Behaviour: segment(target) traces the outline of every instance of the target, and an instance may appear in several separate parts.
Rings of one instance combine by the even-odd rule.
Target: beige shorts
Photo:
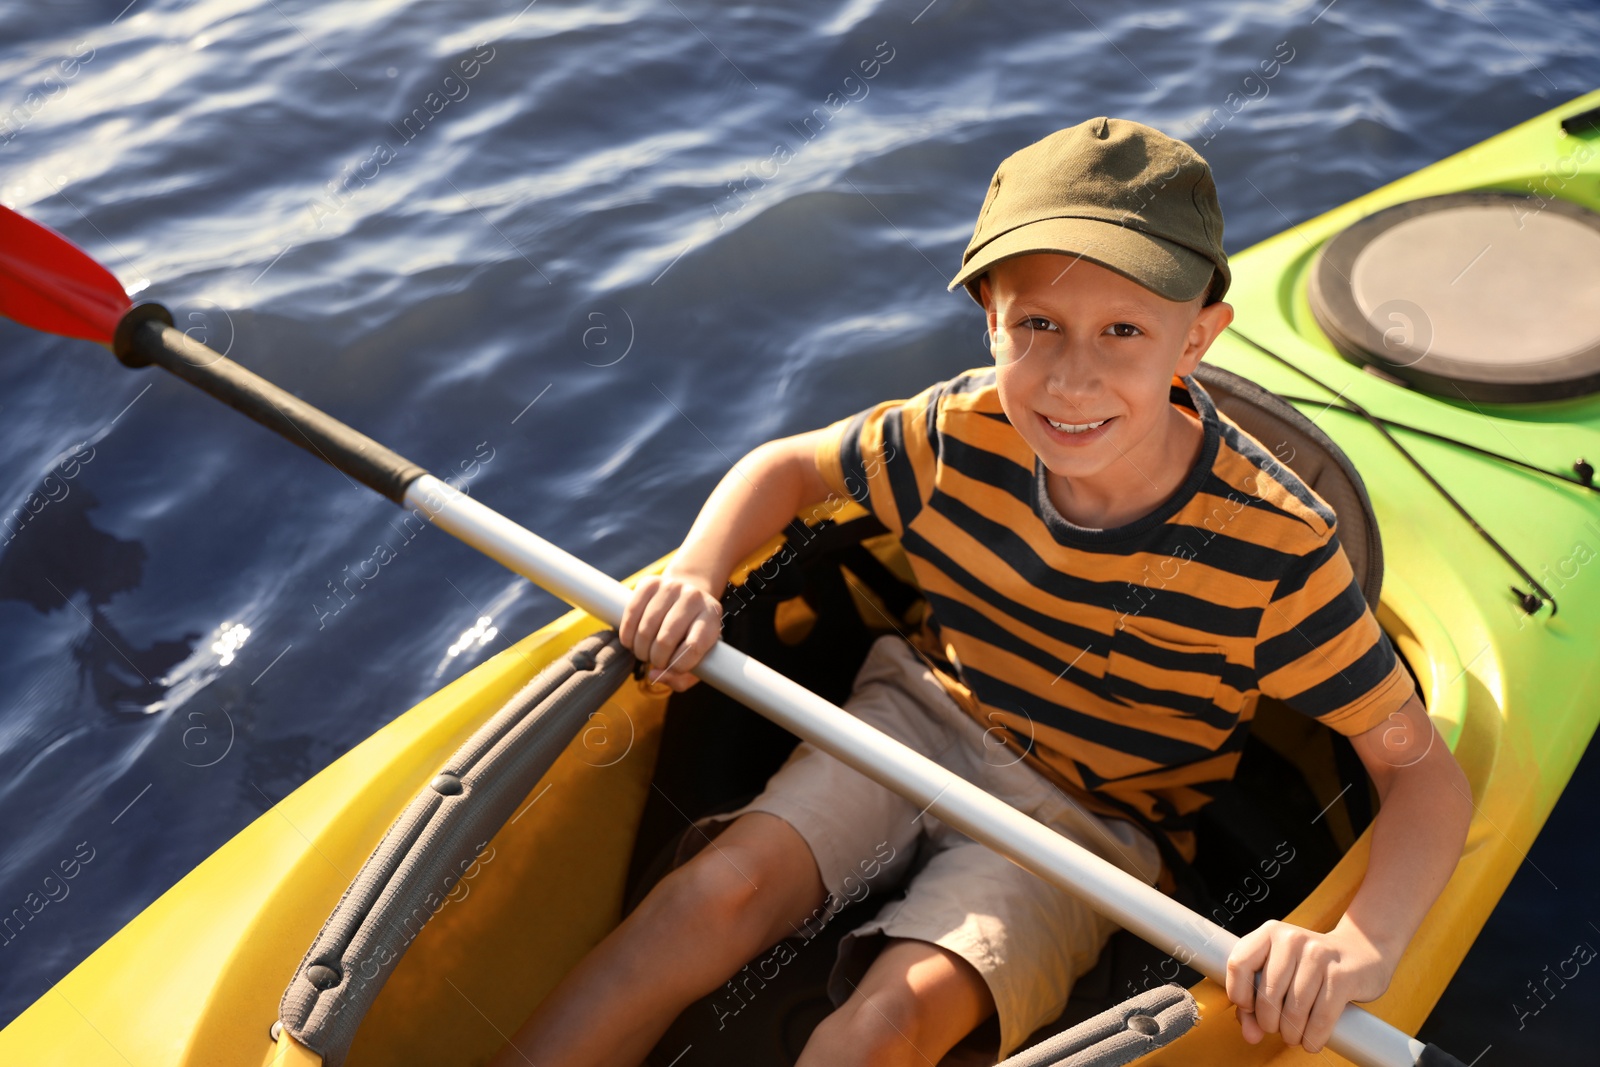
[[[827,993],[836,1006],[844,1002],[886,937],[916,939],[940,945],[970,962],[984,978],[997,1006],[1001,1035],[998,1057],[1009,1055],[1037,1028],[1060,1015],[1076,978],[1093,967],[1104,945],[1118,927],[1069,894],[1055,888],[809,744],[801,743],[753,801],[734,811],[699,820],[703,834],[686,834],[678,861],[683,861],[740,814],[759,810],[785,819],[809,845],[830,896],[816,916],[822,923],[848,903],[879,896],[887,900],[876,916],[842,940]],[[856,678],[845,709],[1000,799],[1153,885],[1160,869],[1160,852],[1148,833],[1127,820],[1099,817],[1069,798],[961,709],[906,640],[889,634],[876,640]]]

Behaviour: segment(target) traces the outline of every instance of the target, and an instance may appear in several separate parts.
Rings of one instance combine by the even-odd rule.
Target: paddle
[[[153,303],[134,307],[112,275],[59,235],[0,206],[0,313],[39,330],[105,343],[129,367],[159,364],[404,507],[423,511],[442,529],[612,627],[619,626],[629,588],[434,477],[391,451],[176,330],[167,310]],[[1226,960],[1238,937],[889,737],[727,644],[718,642],[695,669],[702,679],[1040,877],[1080,897],[1119,924],[1218,982],[1224,981]],[[1345,1007],[1327,1046],[1363,1067],[1448,1067],[1459,1062],[1352,1004]]]

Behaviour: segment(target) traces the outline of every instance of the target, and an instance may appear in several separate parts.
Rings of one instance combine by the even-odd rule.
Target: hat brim
[[[1029,223],[997,236],[973,253],[947,288],[964,285],[973,299],[981,304],[976,284],[981,275],[1001,260],[1030,253],[1054,253],[1082,258],[1114,271],[1169,300],[1187,301],[1206,293],[1216,267],[1210,259],[1186,247],[1122,225],[1086,218],[1050,218]]]

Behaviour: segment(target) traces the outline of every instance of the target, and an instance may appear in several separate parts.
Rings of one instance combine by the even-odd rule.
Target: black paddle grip
[[[117,325],[112,348],[120,362],[134,368],[156,364],[190,383],[396,503],[403,504],[406,488],[426,470],[177,330],[167,309],[158,303],[144,303],[131,308]]]

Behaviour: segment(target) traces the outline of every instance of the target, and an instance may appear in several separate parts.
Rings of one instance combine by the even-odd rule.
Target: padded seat
[[[1220,367],[1202,362],[1194,374],[1218,409],[1288,467],[1333,509],[1337,517],[1337,534],[1369,607],[1376,609],[1383,576],[1383,557],[1375,514],[1361,478],[1347,456],[1314,422],[1286,401],[1251,380]]]

